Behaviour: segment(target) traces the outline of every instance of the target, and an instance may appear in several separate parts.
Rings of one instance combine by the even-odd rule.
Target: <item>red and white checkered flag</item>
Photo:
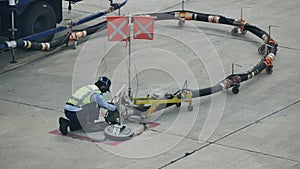
[[[155,17],[141,16],[134,16],[133,19],[134,19],[133,28],[133,35],[134,39],[142,39],[153,40],[154,34],[154,21]]]
[[[107,17],[107,21],[108,39],[110,41],[127,41],[129,36],[129,18],[125,16],[109,16]]]

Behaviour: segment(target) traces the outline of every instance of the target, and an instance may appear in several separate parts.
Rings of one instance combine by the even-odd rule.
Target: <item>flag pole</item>
[[[155,17],[142,17],[134,18],[137,16],[132,16],[129,12],[128,16],[119,16],[107,17],[108,41],[126,41],[126,46],[129,45],[128,48],[128,95],[131,99],[132,97],[131,84],[131,44],[133,39],[144,39],[153,40],[154,25],[154,21]],[[114,21],[118,19],[122,19],[118,21]],[[130,37],[133,36],[135,37]]]
[[[129,51],[128,55],[129,53],[128,58],[128,95],[131,99],[131,81],[130,83],[131,79],[131,26],[132,28],[131,20],[132,18],[130,13],[129,16],[129,31],[128,44],[129,42],[128,46],[129,44],[128,48],[129,46],[128,53]]]

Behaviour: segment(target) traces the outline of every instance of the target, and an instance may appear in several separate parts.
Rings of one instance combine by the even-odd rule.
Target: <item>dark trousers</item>
[[[69,119],[70,123],[70,130],[72,131],[82,129],[86,126],[87,123],[94,123],[94,121],[99,119],[99,107],[98,109],[95,103],[90,103],[90,104],[83,106],[81,111],[76,112],[72,111],[65,110],[65,116]]]
[[[82,127],[79,121],[77,116],[77,112],[70,111],[66,110],[64,110],[65,112],[65,116],[69,119],[70,123],[70,127],[69,125],[71,131],[82,129]]]

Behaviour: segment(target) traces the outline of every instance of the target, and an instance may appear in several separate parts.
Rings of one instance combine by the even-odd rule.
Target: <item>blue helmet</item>
[[[100,90],[103,94],[104,93],[108,91],[109,92],[110,92],[111,80],[105,76],[101,76],[97,82],[95,84]]]

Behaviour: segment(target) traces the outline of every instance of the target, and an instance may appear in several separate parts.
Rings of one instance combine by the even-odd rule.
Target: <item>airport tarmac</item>
[[[184,9],[205,13],[223,15],[229,18],[240,18],[240,8],[244,6],[243,19],[267,32],[269,25],[277,25],[281,27],[272,29],[272,36],[279,44],[277,56],[273,63],[274,71],[270,76],[264,71],[253,79],[241,84],[239,95],[232,94],[231,90],[193,100],[194,111],[188,112],[186,104],[182,104],[181,108],[171,107],[155,115],[149,120],[158,124],[130,140],[108,144],[104,142],[97,143],[48,133],[58,129],[58,118],[63,115],[64,104],[73,91],[82,85],[93,83],[101,74],[109,77],[113,80],[112,91],[106,98],[110,99],[127,81],[128,46],[123,42],[107,42],[106,31],[99,32],[81,41],[76,49],[70,48],[61,48],[54,52],[34,52],[18,51],[19,67],[9,64],[9,53],[1,53],[0,96],[0,168],[8,169],[54,169],[80,168],[94,169],[107,168],[142,169],[162,168],[171,169],[194,168],[217,169],[223,168],[230,169],[300,169],[300,93],[298,89],[300,81],[299,64],[300,45],[296,42],[300,39],[299,28],[300,15],[297,8],[300,4],[298,1],[276,1],[206,0],[199,1],[186,0]],[[185,26],[180,28],[177,21],[157,21],[155,25],[154,41],[138,40],[132,41],[132,79],[131,83],[134,95],[143,96],[149,93],[162,92],[172,93],[181,88],[188,79],[188,87],[192,89],[204,88],[217,83],[231,73],[232,62],[243,66],[235,68],[235,72],[247,71],[257,64],[261,58],[257,51],[262,41],[250,33],[233,37],[230,32],[232,27],[223,25],[186,21]],[[129,0],[126,6],[120,10],[122,14],[175,10],[183,8],[180,0],[150,1]],[[87,0],[74,5],[72,13],[65,12],[64,17],[78,18],[106,8],[108,3]],[[25,58],[26,64],[22,65],[21,58]],[[67,3],[63,2],[66,10]]]

